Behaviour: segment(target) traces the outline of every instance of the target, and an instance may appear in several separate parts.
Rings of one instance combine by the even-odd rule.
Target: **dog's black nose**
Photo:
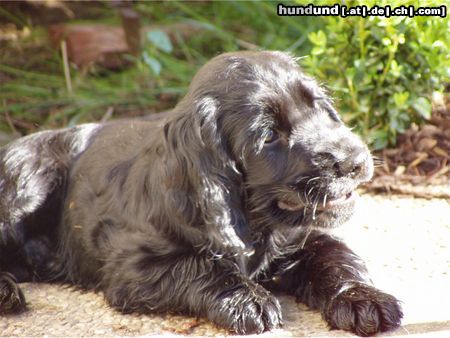
[[[365,176],[371,176],[370,169],[370,160],[368,152],[365,149],[360,151],[356,151],[351,154],[344,159],[339,161],[336,158],[332,168],[336,176],[340,177],[349,176],[354,178],[359,177],[365,179]]]

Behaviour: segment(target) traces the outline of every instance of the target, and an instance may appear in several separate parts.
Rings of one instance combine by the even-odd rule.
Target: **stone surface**
[[[380,288],[397,296],[403,303],[405,317],[401,329],[382,336],[450,337],[450,279],[449,274],[450,252],[450,205],[448,201],[436,199],[428,200],[399,197],[373,196],[365,195],[359,200],[356,216],[345,226],[335,231],[359,254],[366,260],[375,284]],[[21,336],[97,336],[160,336],[167,337],[190,336],[226,336],[231,335],[202,319],[170,315],[124,315],[108,308],[101,294],[77,291],[70,287],[58,285],[24,283],[22,287],[29,305],[29,311],[18,316],[0,317],[0,336],[8,337]],[[257,337],[350,337],[354,335],[343,331],[330,331],[317,312],[309,310],[303,304],[297,304],[291,296],[278,295],[283,307],[284,327],[275,331],[266,333]]]

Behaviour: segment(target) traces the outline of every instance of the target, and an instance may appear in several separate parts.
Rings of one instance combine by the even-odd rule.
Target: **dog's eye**
[[[279,138],[279,134],[275,131],[270,129],[265,138],[265,144],[267,144],[271,143],[275,141]]]

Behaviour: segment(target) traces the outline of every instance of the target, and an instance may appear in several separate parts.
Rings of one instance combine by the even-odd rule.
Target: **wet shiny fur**
[[[397,299],[373,287],[363,263],[344,243],[320,230],[340,225],[353,214],[356,186],[372,178],[373,166],[368,148],[341,121],[325,91],[299,69],[295,59],[282,52],[239,52],[220,55],[205,65],[194,78],[187,94],[174,109],[161,117],[82,125],[72,128],[36,133],[15,141],[0,149],[0,313],[14,313],[25,309],[25,300],[16,282],[31,281],[57,281],[103,292],[108,303],[122,312],[175,312],[205,317],[220,326],[242,334],[258,333],[282,326],[280,304],[270,291],[279,290],[296,296],[298,300],[321,312],[331,328],[345,329],[364,336],[392,329],[400,325],[402,313]]]

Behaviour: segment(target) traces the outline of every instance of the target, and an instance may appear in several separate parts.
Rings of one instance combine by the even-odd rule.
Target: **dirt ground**
[[[449,274],[450,252],[450,202],[444,199],[425,199],[380,195],[363,195],[359,200],[356,214],[349,223],[336,231],[356,252],[366,259],[375,284],[380,288],[395,295],[402,301],[405,315],[402,328],[387,335],[421,337],[450,337],[450,278]],[[229,336],[228,332],[219,329],[202,319],[168,315],[139,316],[135,315],[123,315],[109,308],[104,301],[102,295],[89,292],[83,293],[64,286],[44,284],[27,284],[22,284],[29,306],[29,311],[20,315],[0,318],[0,336],[8,337],[25,336],[75,337],[82,336],[96,337],[105,336],[160,336],[169,337],[192,336]],[[347,337],[352,335],[342,331],[330,331],[317,312],[309,310],[302,304],[297,304],[291,296],[278,295],[282,304],[285,324],[283,328],[272,332],[265,333],[260,337]]]

